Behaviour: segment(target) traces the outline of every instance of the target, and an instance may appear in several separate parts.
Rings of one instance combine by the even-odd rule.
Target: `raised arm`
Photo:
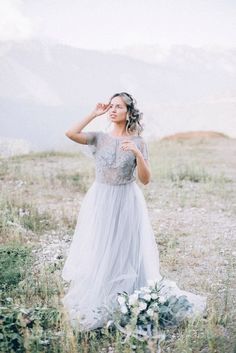
[[[98,103],[93,111],[82,120],[74,125],[68,130],[65,133],[66,136],[72,140],[78,143],[82,144],[86,144],[88,143],[86,134],[82,132],[83,128],[89,124],[92,120],[98,116],[103,114],[109,109],[110,105],[111,104],[108,104]]]

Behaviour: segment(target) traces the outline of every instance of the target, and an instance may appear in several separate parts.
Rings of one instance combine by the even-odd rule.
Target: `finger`
[[[124,141],[122,142],[124,145],[128,145],[132,146],[132,142],[128,141]]]

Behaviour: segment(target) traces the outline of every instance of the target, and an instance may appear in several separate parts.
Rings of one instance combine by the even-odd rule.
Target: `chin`
[[[125,121],[123,118],[119,117],[115,116],[117,117],[111,117],[111,121],[112,120],[119,122]]]

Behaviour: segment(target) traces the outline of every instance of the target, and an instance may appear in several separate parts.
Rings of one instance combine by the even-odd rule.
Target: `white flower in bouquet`
[[[143,296],[143,300],[144,299],[148,301],[152,300],[151,299],[151,295],[150,294],[146,294]]]
[[[117,301],[118,299],[118,301],[120,305],[125,304],[126,300],[122,295],[119,295]]]
[[[148,287],[142,287],[140,288],[141,292],[150,293],[151,291],[152,290]]]
[[[177,298],[173,296],[170,296],[169,287],[162,281],[156,282],[153,280],[149,280],[148,283],[149,287],[142,287],[138,290],[136,289],[130,296],[126,292],[118,293],[117,299],[120,305],[118,311],[118,315],[113,322],[118,329],[129,337],[132,336],[142,341],[150,337],[158,339],[160,343],[163,338],[160,330],[170,324],[176,325],[181,321],[185,311],[189,310],[190,304],[183,297]],[[174,287],[173,283],[167,283],[171,286]],[[167,306],[169,311],[166,310]],[[128,312],[131,315],[127,315]]]
[[[140,302],[139,307],[140,311],[145,310],[147,308],[147,304],[143,302]]]
[[[139,294],[142,292],[139,290],[135,290],[134,293]]]
[[[151,317],[154,315],[154,311],[150,308],[147,310],[147,314]]]
[[[127,306],[125,305],[121,305],[121,312],[125,314],[128,312]]]
[[[132,309],[132,310],[135,316],[136,314],[136,316],[140,313],[140,309],[139,306],[137,306]]]
[[[137,303],[138,299],[138,293],[135,293],[129,296],[129,305],[135,305],[133,304]]]
[[[158,296],[156,293],[152,293],[151,296],[152,299],[155,300],[159,297]]]

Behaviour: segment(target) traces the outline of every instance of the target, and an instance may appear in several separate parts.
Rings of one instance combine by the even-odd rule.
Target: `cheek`
[[[124,110],[120,110],[119,113],[120,116],[122,116],[126,115],[127,112]]]

